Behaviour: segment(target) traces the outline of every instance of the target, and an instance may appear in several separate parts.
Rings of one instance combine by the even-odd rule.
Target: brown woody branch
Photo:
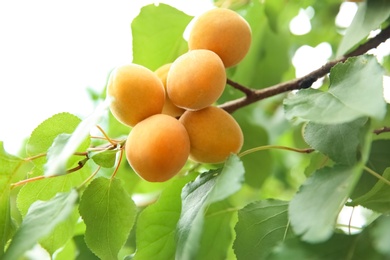
[[[390,127],[382,127],[384,128],[377,129],[373,131],[376,135],[382,134],[383,133],[390,132]]]
[[[359,46],[354,50],[337,59],[328,62],[318,69],[313,71],[305,76],[281,83],[262,89],[255,90],[241,85],[238,83],[228,79],[227,83],[233,87],[243,92],[245,95],[244,97],[229,101],[223,104],[218,106],[230,113],[232,113],[242,107],[246,106],[266,98],[290,91],[300,89],[309,88],[315,81],[329,73],[332,67],[338,63],[343,62],[348,58],[364,54],[368,51],[379,46],[383,42],[390,38],[390,26],[381,31],[380,33],[363,44]]]

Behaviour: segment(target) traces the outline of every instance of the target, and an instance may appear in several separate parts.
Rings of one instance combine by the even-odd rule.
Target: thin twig
[[[377,135],[387,132],[390,132],[390,127],[384,127],[373,131],[373,133],[375,133]]]
[[[238,109],[245,106],[269,97],[290,91],[307,88],[311,86],[315,81],[323,77],[330,72],[331,68],[337,64],[346,60],[351,57],[358,56],[364,54],[368,51],[379,46],[383,42],[390,38],[390,26],[382,30],[378,35],[377,35],[361,45],[354,50],[339,58],[328,62],[318,69],[302,77],[278,84],[262,89],[257,90],[248,88],[237,83],[233,86],[246,94],[246,96],[244,97],[229,101],[218,106],[230,113],[232,113]]]

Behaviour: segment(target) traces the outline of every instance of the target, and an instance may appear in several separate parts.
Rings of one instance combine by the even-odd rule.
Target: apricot
[[[233,117],[223,109],[213,106],[208,107],[197,111],[187,111],[180,117],[179,121],[183,124],[187,131],[190,139],[191,148],[190,151],[190,159],[203,163],[219,163],[225,161],[230,154],[239,152],[243,144],[243,134],[239,125]]]
[[[194,18],[193,26],[190,30],[188,45],[190,50],[199,49],[208,49],[218,54],[222,60],[226,68],[237,65],[246,55],[250,48],[252,35],[250,26],[246,20],[237,13],[229,9],[223,8],[214,8]]]
[[[128,136],[125,147],[126,157],[133,170],[142,178],[150,182],[164,182],[175,176],[182,168],[185,164],[188,158],[190,149],[190,142],[189,137],[185,128],[176,118],[163,114],[158,114],[149,117],[135,125]]]
[[[167,83],[167,76],[169,71],[172,64],[173,63],[168,63],[164,65],[163,65],[156,70],[155,72],[162,82],[164,86],[165,91],[165,102],[162,111],[163,114],[166,114],[174,117],[178,117],[183,114],[185,110],[174,105],[170,99],[167,93],[166,87]]]
[[[110,105],[110,109],[115,118],[122,123],[132,127],[142,120],[152,115],[157,114],[162,112],[165,99],[165,93],[163,85],[161,81],[154,72],[143,66],[136,64],[131,64],[118,67],[111,73],[107,89],[107,95],[112,97],[112,102]]]
[[[221,96],[226,84],[226,72],[223,63],[217,54],[209,50],[192,50],[178,57],[172,64],[167,77],[167,92],[171,101],[177,106],[187,110],[198,110],[206,107],[212,104]]]

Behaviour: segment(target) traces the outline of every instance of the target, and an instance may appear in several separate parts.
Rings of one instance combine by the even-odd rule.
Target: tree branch
[[[218,106],[230,113],[232,113],[242,107],[246,106],[266,98],[290,91],[300,89],[309,88],[315,81],[329,73],[332,67],[339,63],[344,61],[351,57],[358,56],[364,54],[368,51],[379,46],[383,42],[390,38],[390,26],[381,31],[380,33],[363,44],[359,46],[354,50],[337,59],[328,62],[318,69],[302,77],[285,82],[274,85],[267,88],[259,89],[257,90],[248,88],[230,80],[226,80],[228,84],[241,91],[246,95],[244,97],[229,101]]]

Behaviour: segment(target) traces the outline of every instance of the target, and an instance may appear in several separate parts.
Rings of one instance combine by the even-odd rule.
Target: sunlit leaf
[[[66,135],[61,135],[56,138],[49,150],[48,155],[48,160],[45,166],[45,176],[61,175],[66,173],[66,168],[68,164],[69,159],[78,149],[83,148],[84,152],[89,145],[89,138],[87,138],[91,130],[98,122],[103,115],[107,110],[110,104],[111,99],[107,99],[95,108],[94,112],[79,123],[77,127],[74,131],[70,136]]]
[[[332,236],[338,215],[342,207],[348,199],[350,193],[361,174],[361,167],[357,166],[352,167],[338,166],[331,167],[327,167],[319,170],[309,177],[292,199],[289,205],[289,216],[294,233],[301,235],[303,240],[309,242],[316,243],[325,241]]]
[[[72,213],[78,198],[78,194],[74,189],[67,193],[60,193],[55,197],[48,201],[38,201],[33,204],[29,210],[20,227],[13,238],[4,256],[3,260],[10,260],[19,259],[24,253],[35,245],[39,240],[47,235],[60,223],[68,218]]]
[[[265,200],[249,204],[238,212],[238,222],[235,228],[236,234],[236,238],[234,242],[234,251],[238,259],[265,259],[272,249],[278,242],[293,236],[293,235],[289,227],[287,210],[288,208],[288,202],[275,200]]]
[[[3,142],[0,141],[0,259],[4,252],[4,248],[11,236],[13,231],[13,223],[11,217],[10,189],[11,180],[15,172],[22,163],[22,159],[7,153],[3,146]]]
[[[134,259],[174,259],[176,246],[175,236],[176,234],[176,226],[180,216],[181,210],[181,193],[182,187],[193,177],[189,177],[181,178],[176,180],[163,191],[156,203],[149,206],[141,212],[138,218],[136,230],[136,238],[137,250]]]
[[[337,56],[343,55],[362,40],[366,38],[372,30],[379,29],[381,24],[390,16],[390,6],[388,0],[366,0],[359,4],[357,12],[351,24],[347,29],[343,38],[337,51]]]
[[[299,118],[321,124],[337,124],[351,121],[361,117],[367,116],[381,120],[386,115],[386,104],[383,97],[383,70],[374,56],[366,55],[348,59],[345,63],[341,63],[333,67],[330,74],[330,87],[328,91],[323,91],[315,89],[303,89],[285,99],[284,104],[286,115],[288,119],[292,119]]]
[[[165,4],[160,3],[157,6],[153,4],[142,7],[140,14],[132,21],[131,26],[133,41],[133,62],[145,66],[153,71],[164,64],[172,62],[180,55],[188,50],[187,43],[183,37],[184,30],[193,17],[192,17],[173,7]]]
[[[194,181],[188,184],[184,187],[181,195],[182,197],[182,212],[178,223],[177,230],[178,239],[177,244],[176,258],[181,259],[193,259],[198,253],[200,245],[200,239],[202,235],[204,224],[205,211],[211,203],[223,200],[238,191],[241,187],[243,180],[244,168],[237,156],[232,155],[227,161],[223,169],[221,170],[210,171],[202,174]]]
[[[114,179],[108,179],[101,177],[94,180],[85,190],[81,198],[79,209],[80,214],[84,221],[86,226],[85,241],[88,247],[101,259],[117,259],[119,251],[126,241],[135,221],[136,211],[136,207],[131,198],[122,187],[120,180]]]

